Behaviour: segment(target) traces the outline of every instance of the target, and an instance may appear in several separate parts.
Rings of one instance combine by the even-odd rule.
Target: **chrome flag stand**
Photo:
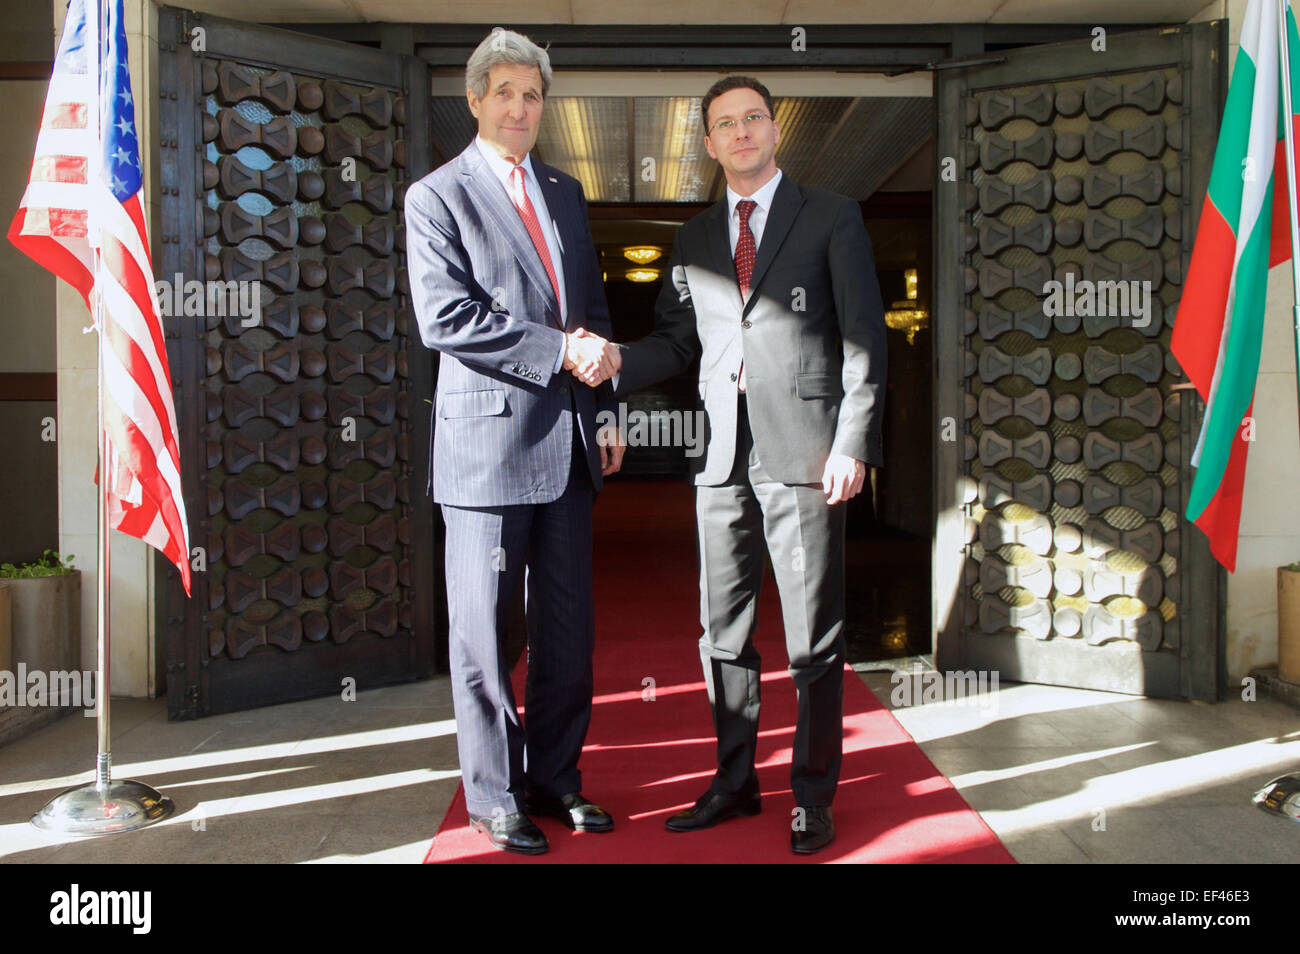
[[[108,445],[104,416],[104,367],[105,331],[102,296],[97,289],[94,298],[94,325],[98,334],[98,381],[97,386],[98,456],[99,460],[97,538],[99,553],[97,588],[97,643],[98,665],[96,679],[97,755],[94,781],[65,791],[51,800],[30,821],[42,831],[63,835],[90,836],[140,829],[169,817],[175,808],[173,802],[151,787],[136,781],[112,781],[110,738],[109,625],[110,534],[108,488],[114,472],[108,467]],[[87,0],[87,47],[95,52],[95,76],[100,76],[100,0]],[[95,248],[95,280],[98,287],[103,266],[92,198],[88,231]],[[95,114],[102,121],[97,95]],[[102,133],[94,141],[102,143]],[[97,167],[91,175],[99,176]]]

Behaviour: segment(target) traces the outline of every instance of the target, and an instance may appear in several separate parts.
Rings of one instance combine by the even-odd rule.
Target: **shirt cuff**
[[[567,337],[561,341],[561,347],[554,366],[553,374],[558,374],[562,369],[566,351]]]

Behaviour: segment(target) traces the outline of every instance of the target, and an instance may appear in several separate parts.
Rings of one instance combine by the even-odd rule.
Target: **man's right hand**
[[[621,367],[621,353],[616,345],[597,335],[592,334],[582,327],[565,335],[565,353],[563,368],[572,372],[574,376],[590,386],[594,387],[618,373]]]

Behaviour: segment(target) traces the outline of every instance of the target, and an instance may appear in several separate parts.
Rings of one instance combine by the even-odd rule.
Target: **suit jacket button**
[[[751,326],[751,322],[747,319],[742,321],[741,326],[745,329],[749,329]]]
[[[729,377],[730,377],[730,380],[734,382],[738,380],[738,375],[735,373],[731,373]]]

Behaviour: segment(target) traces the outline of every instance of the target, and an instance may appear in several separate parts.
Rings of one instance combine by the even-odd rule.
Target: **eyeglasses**
[[[719,119],[712,127],[709,133],[722,132],[728,134],[734,133],[738,125],[736,120],[729,118]],[[772,118],[766,114],[755,111],[744,116],[742,121],[747,129],[759,121]]]

